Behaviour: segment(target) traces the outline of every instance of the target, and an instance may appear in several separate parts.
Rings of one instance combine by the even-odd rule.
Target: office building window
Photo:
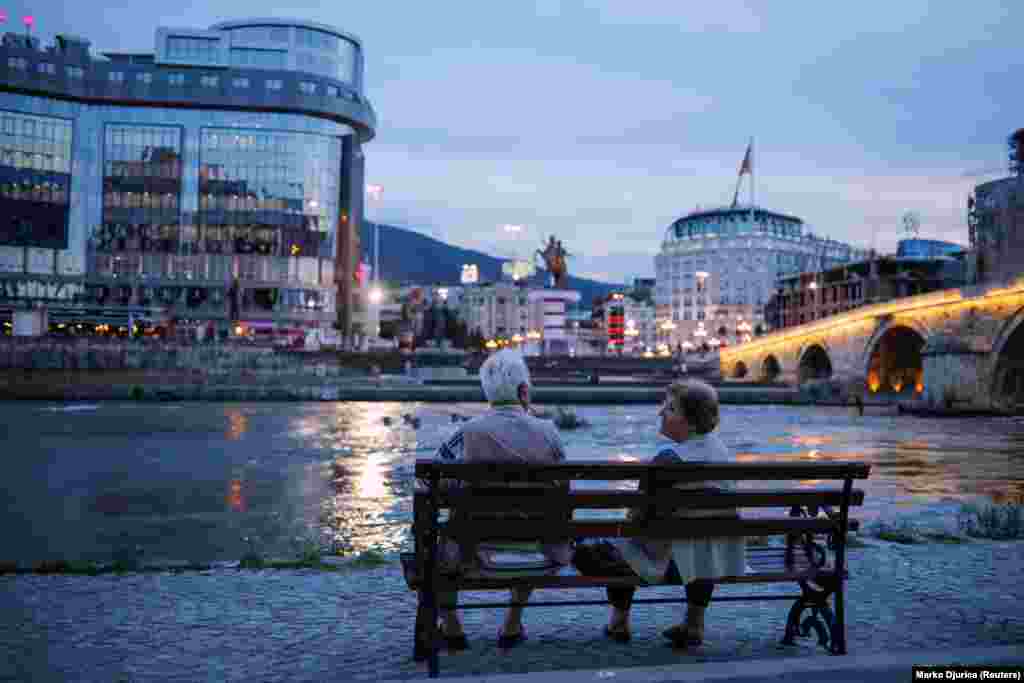
[[[217,88],[219,84],[219,77],[211,75],[205,75],[200,78],[202,87]]]
[[[27,61],[25,58],[17,57],[9,57],[7,61],[8,68],[12,69],[21,70],[23,71],[27,69]]]
[[[202,128],[200,142],[199,193],[200,202],[197,222],[203,225],[208,239],[218,242],[222,251],[288,259],[333,258],[335,227],[338,219],[339,173],[341,158],[340,139],[313,134],[230,128]],[[310,160],[322,160],[322,165],[310,166]]]
[[[174,86],[183,86],[185,82],[185,75],[180,73],[172,73],[168,75],[167,80],[169,85]]]
[[[337,97],[339,94],[339,87],[331,85],[326,85],[326,92],[327,96],[333,97]]]
[[[169,60],[182,60],[193,62],[214,63],[218,61],[218,46],[219,42],[217,39],[194,37],[180,37],[172,36],[167,38],[167,48],[166,55]]]
[[[230,60],[232,66],[243,67],[253,67],[273,69],[283,69],[285,66],[286,56],[286,52],[279,50],[266,50],[246,48],[232,48],[230,51]]]
[[[123,84],[124,80],[124,72],[108,72],[108,80],[112,83],[119,84]]]
[[[71,66],[65,66],[65,73],[69,79],[80,80],[84,77],[84,71],[81,67]]]
[[[152,83],[152,73],[145,72],[147,73],[139,73],[135,76],[138,83],[147,85]]]
[[[278,79],[269,79],[265,81],[265,86],[267,90],[272,90],[277,91],[282,89],[283,85],[282,80]]]
[[[255,26],[238,28],[231,31],[232,40],[236,42],[262,42],[285,43],[289,43],[289,33],[290,29],[288,27],[268,26]]]
[[[37,72],[41,74],[55,75],[56,71],[55,64],[48,62],[39,62],[37,65]]]
[[[249,88],[250,82],[248,78],[233,78],[232,85],[234,88],[243,89]]]
[[[91,249],[103,253],[143,252],[144,258],[132,272],[151,277],[178,277],[178,265],[162,258],[149,258],[150,254],[177,254],[192,247],[180,225],[180,199],[182,187],[181,129],[176,126],[108,124],[104,128],[103,167],[103,221],[91,237]]]
[[[7,112],[0,112],[0,226],[0,245],[64,249],[68,247],[67,232],[71,176],[72,123],[64,119]]]
[[[299,89],[302,94],[311,95],[315,95],[317,91],[317,84],[312,82],[304,81],[299,83]]]

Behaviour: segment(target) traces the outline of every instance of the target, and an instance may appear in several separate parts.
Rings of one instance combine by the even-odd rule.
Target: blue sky
[[[369,2],[245,1],[146,3],[133,0],[3,3],[13,25],[29,6],[43,38],[63,31],[91,38],[95,50],[151,50],[157,25],[203,27],[221,20],[254,16],[289,16],[331,24],[360,36],[365,44],[367,92],[379,114],[378,137],[367,146],[368,181],[384,186],[383,197],[370,205],[370,218],[410,227],[456,244],[504,256],[527,255],[550,233],[559,236],[572,254],[570,272],[616,281],[653,274],[653,259],[667,224],[690,209],[729,202],[747,139],[754,136],[757,202],[803,218],[815,232],[888,252],[896,247],[904,211],[920,214],[922,236],[966,242],[965,200],[974,183],[1006,174],[1006,135],[1024,124],[1024,57],[1019,29],[1024,23],[1024,4],[1018,0],[922,1],[836,3],[637,0],[521,0],[509,3],[461,1],[421,3],[375,0]],[[505,223],[525,226],[517,238],[500,229]]]

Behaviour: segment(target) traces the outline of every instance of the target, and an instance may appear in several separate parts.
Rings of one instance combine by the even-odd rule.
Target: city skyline
[[[573,274],[615,282],[650,274],[667,224],[698,206],[728,205],[747,140],[754,135],[758,205],[802,217],[812,231],[863,247],[894,251],[906,210],[921,214],[921,236],[967,243],[966,198],[976,183],[1006,174],[1006,136],[1019,126],[1021,95],[1013,87],[1013,28],[1022,10],[996,1],[971,7],[933,6],[923,2],[873,7],[753,11],[738,3],[675,10],[657,3],[547,3],[483,8],[460,2],[443,9],[401,6],[384,4],[335,8],[300,2],[289,6],[287,16],[335,25],[362,38],[367,52],[366,91],[381,120],[376,138],[366,146],[367,181],[384,187],[381,199],[369,201],[368,218],[409,227],[451,243],[504,256],[524,253],[549,234],[557,234],[576,256],[568,266]],[[46,44],[55,32],[82,35],[93,41],[93,51],[151,51],[156,26],[203,26],[227,19],[282,15],[273,4],[257,1],[161,12],[126,4],[100,13],[56,2],[6,3],[9,30],[20,30],[23,13],[35,16],[35,32]],[[502,231],[505,223],[525,226],[519,234]]]

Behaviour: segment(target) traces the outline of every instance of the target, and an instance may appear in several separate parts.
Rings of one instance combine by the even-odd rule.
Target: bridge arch
[[[769,354],[764,359],[761,365],[761,373],[760,377],[761,381],[770,382],[776,381],[782,373],[782,369],[778,359],[774,354]]]
[[[732,377],[737,379],[741,379],[746,377],[748,373],[748,368],[746,364],[741,360],[737,361],[733,368]]]
[[[1021,308],[1001,329],[993,346],[994,369],[991,395],[996,402],[1012,410],[1024,406],[1024,308]]]
[[[924,374],[922,353],[927,342],[927,331],[909,322],[898,321],[882,326],[872,338],[866,350],[866,364],[865,375],[868,389],[872,392],[921,394],[924,390],[923,381]]]
[[[822,343],[813,343],[802,349],[798,362],[798,384],[803,384],[810,381],[819,380],[826,380],[832,377],[833,369],[831,360],[827,351]]]

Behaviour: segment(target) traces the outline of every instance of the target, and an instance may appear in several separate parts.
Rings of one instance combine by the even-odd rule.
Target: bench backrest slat
[[[622,509],[655,503],[659,508],[679,508],[702,509],[752,507],[788,507],[793,505],[814,506],[841,506],[843,493],[838,489],[779,489],[712,493],[705,493],[668,488],[656,492],[653,496],[637,491],[610,491],[592,492],[584,491],[532,490],[491,488],[486,490],[445,492],[439,495],[438,502],[441,508],[454,507],[466,513],[523,509],[535,511],[582,509]],[[864,498],[864,490],[854,489],[851,494],[850,505],[862,505]]]
[[[604,461],[577,461],[548,465],[529,465],[438,463],[430,459],[419,459],[415,468],[416,477],[426,479],[435,476],[471,481],[520,482],[544,482],[574,480],[640,480],[651,474],[651,465],[643,463],[611,463]],[[867,479],[870,469],[868,463],[837,461],[824,463],[774,462],[718,463],[686,463],[657,466],[655,475],[657,483],[672,483],[708,480],[780,480]]]
[[[466,540],[500,539],[514,541],[534,541],[539,539],[633,537],[676,539],[683,538],[758,536],[788,533],[822,533],[838,530],[839,520],[825,518],[786,518],[760,519],[701,518],[698,524],[681,524],[679,519],[662,519],[642,522],[578,521],[565,522],[556,519],[536,520],[489,520],[485,522],[457,519],[438,525],[442,534]]]

